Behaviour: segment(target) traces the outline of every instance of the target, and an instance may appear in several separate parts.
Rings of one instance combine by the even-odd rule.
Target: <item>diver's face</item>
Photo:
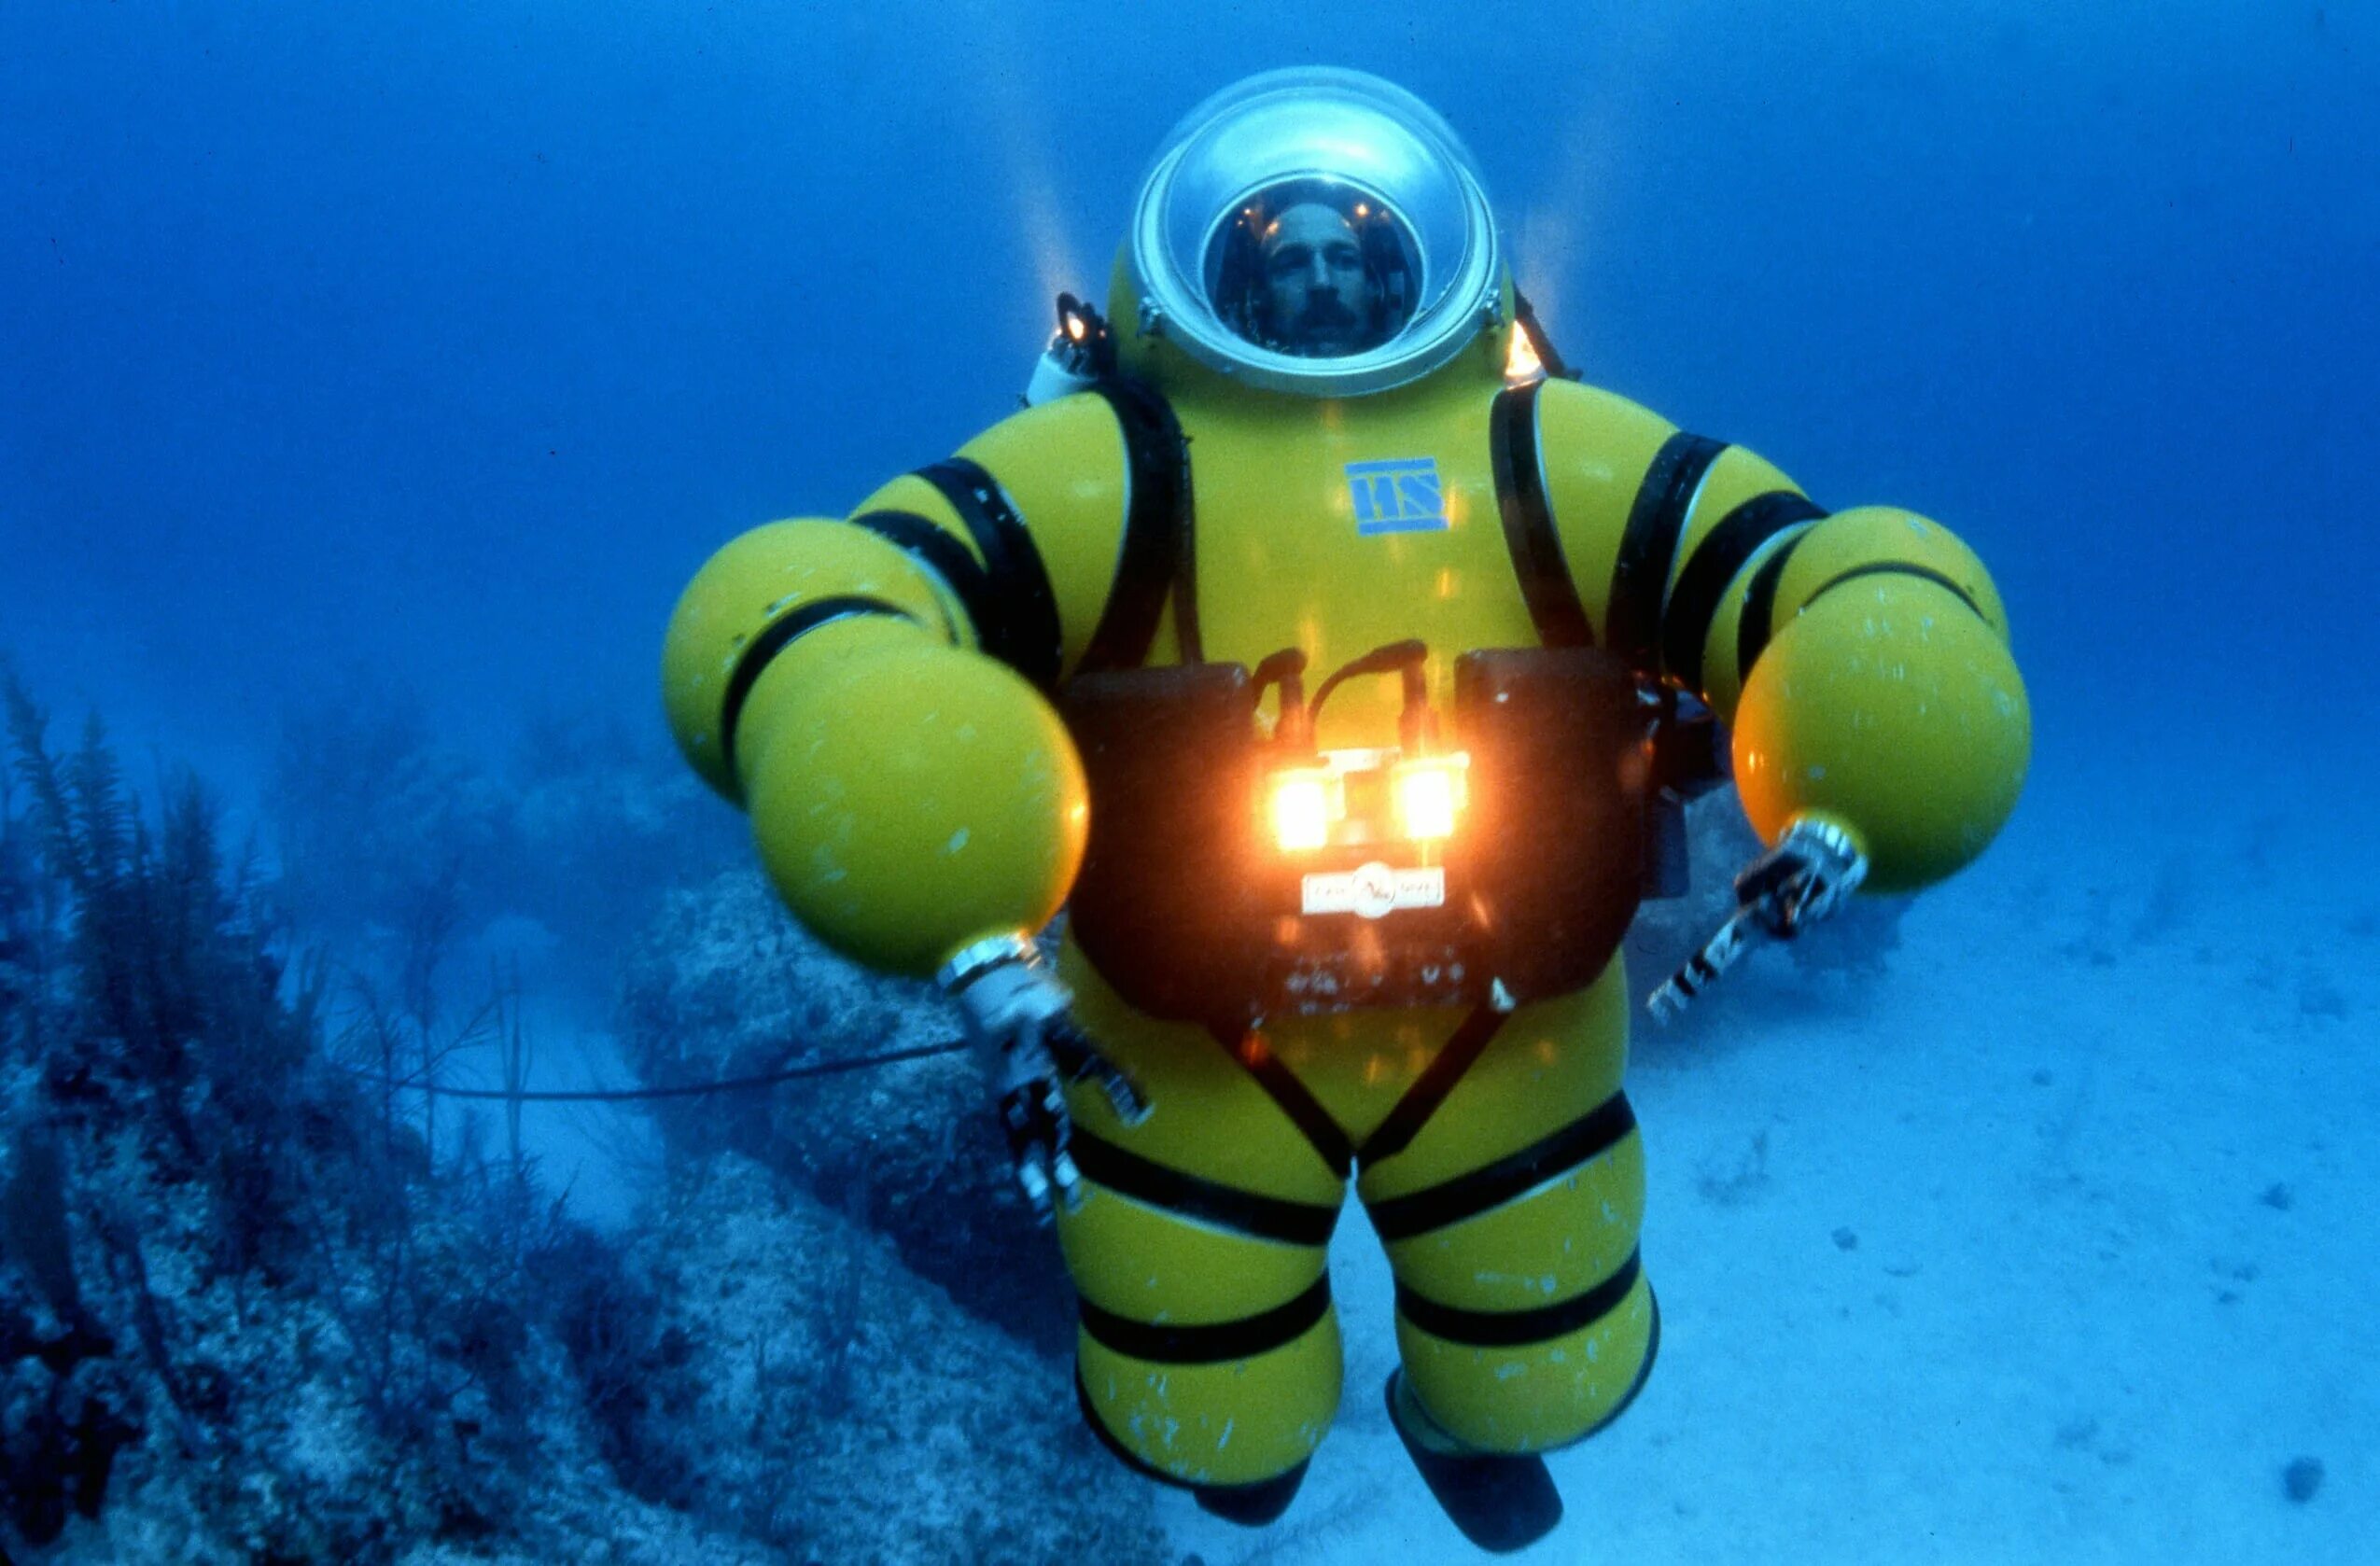
[[[1265,232],[1261,248],[1264,286],[1273,338],[1283,351],[1308,357],[1340,357],[1356,351],[1366,333],[1374,301],[1364,270],[1360,245],[1352,227],[1334,209],[1322,203],[1304,203],[1287,208]]]

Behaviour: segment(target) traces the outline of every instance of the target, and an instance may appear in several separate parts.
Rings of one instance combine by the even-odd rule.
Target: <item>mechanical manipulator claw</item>
[[[1739,874],[1734,884],[1739,907],[1717,932],[1649,997],[1646,1008],[1657,1020],[1670,1022],[1747,950],[1763,939],[1790,939],[1834,913],[1865,878],[1869,862],[1849,832],[1827,820],[1806,818],[1794,820],[1777,845]]]
[[[1094,1081],[1106,1094],[1120,1119],[1137,1125],[1150,1111],[1141,1090],[1070,1018],[1071,994],[1043,965],[1029,939],[1004,937],[969,946],[944,967],[937,983],[960,1009],[970,1037],[999,1084],[999,1113],[1018,1182],[1039,1223],[1050,1223],[1060,1201],[1071,1210],[1079,1206],[1081,1175],[1070,1149],[1071,1126],[1061,1085],[1067,1082]]]

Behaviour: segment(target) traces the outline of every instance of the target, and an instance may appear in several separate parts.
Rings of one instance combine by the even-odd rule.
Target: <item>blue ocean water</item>
[[[565,689],[648,705],[652,644],[673,593],[717,538],[760,515],[845,507],[880,480],[955,445],[1009,408],[1058,287],[1100,293],[1140,167],[1172,119],[1219,84],[1274,63],[1352,63],[1403,82],[1446,113],[1479,156],[1549,328],[1593,380],[1770,455],[1827,503],[1889,497],[1971,534],[2005,582],[2048,729],[2086,748],[2106,723],[2256,711],[2282,745],[2304,742],[2286,684],[2364,696],[2361,490],[2374,439],[2374,378],[2372,16],[2359,6],[2188,4],[2140,21],[2098,7],[1872,4],[1810,7],[1693,3],[1543,18],[1529,7],[1468,7],[1457,17],[1325,5],[1155,19],[1109,6],[788,13],[757,7],[269,8],[186,4],[12,7],[6,27],[1,471],[11,641],[99,693],[146,698],[192,737],[246,730],[265,698],[343,657],[415,671],[488,730],[525,693]]]
[[[653,733],[659,633],[678,589],[719,541],[767,516],[845,510],[887,476],[943,455],[1013,408],[1059,287],[1100,295],[1142,163],[1179,114],[1238,76],[1280,64],[1348,63],[1406,85],[1447,115],[1478,157],[1540,315],[1586,378],[1772,458],[1824,504],[1901,503],[1950,523],[1992,566],[2009,605],[2039,730],[2032,796],[2010,832],[2011,864],[2060,891],[2178,857],[2218,904],[2243,858],[2283,864],[2258,918],[2287,955],[2370,903],[2380,851],[2359,788],[2380,757],[2370,630],[2380,541],[2368,492],[2380,450],[2380,15],[2368,6],[2196,0],[2155,9],[2013,3],[1421,7],[962,4],[840,8],[532,4],[315,7],[46,0],[0,12],[0,647],[62,711],[94,705],[137,744],[195,758],[237,793],[257,787],[287,710],[358,668],[418,692],[432,723],[466,748],[502,749],[532,713],[617,713]],[[2011,868],[2003,919],[1960,930],[1985,944],[2031,916]],[[2368,939],[2333,964],[2369,973]]]

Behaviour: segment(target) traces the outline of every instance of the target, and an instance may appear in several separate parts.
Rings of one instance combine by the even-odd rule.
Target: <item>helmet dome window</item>
[[[1247,77],[1193,109],[1158,151],[1137,199],[1125,259],[1141,337],[1159,338],[1189,358],[1259,389],[1323,397],[1359,396],[1407,384],[1448,363],[1492,323],[1504,270],[1497,233],[1476,167],[1444,119],[1400,88],[1356,71],[1300,66]]]

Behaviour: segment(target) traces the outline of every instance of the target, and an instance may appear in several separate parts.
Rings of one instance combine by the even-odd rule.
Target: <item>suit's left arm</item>
[[[1912,891],[1956,872],[1981,852],[2011,814],[2029,761],[2030,718],[2025,688],[2009,650],[2005,608],[1981,561],[1946,527],[1903,510],[1869,507],[1793,521],[1757,539],[1717,522],[1680,551],[1680,569],[1664,606],[1662,645],[1671,674],[1696,688],[1731,728],[1736,781],[1748,817],[1764,840],[1773,845],[1795,817],[1812,817],[1845,828],[1869,860],[1868,888],[1886,892]]]
[[[1750,820],[1772,847],[1798,815],[1842,826],[1869,860],[1867,887],[1879,891],[1910,891],[1948,875],[1980,854],[2010,815],[2029,757],[2030,723],[2024,687],[2009,650],[2006,609],[1981,561],[1945,527],[1902,510],[1870,506],[1829,515],[1777,468],[1747,449],[1687,433],[1621,397],[1555,379],[1512,393],[1508,433],[1520,455],[1510,470],[1543,486],[1533,496],[1553,529],[1531,549],[1524,581],[1541,636],[1595,643],[1699,694],[1731,727],[1736,779]]]

